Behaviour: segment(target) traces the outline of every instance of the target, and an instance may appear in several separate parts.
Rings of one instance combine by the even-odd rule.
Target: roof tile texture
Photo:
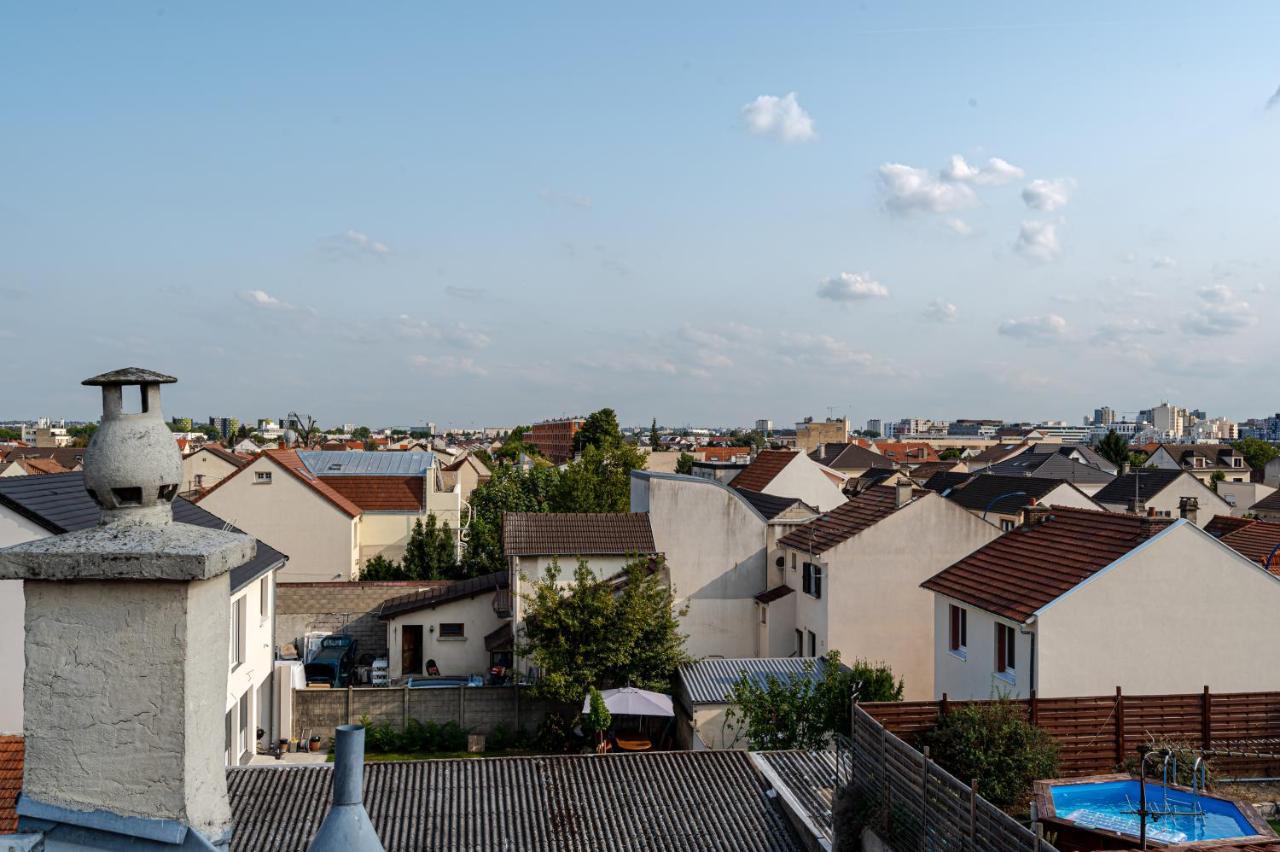
[[[816,554],[820,554],[843,542],[897,511],[897,487],[880,485],[872,487],[817,519],[794,530],[779,540],[781,546],[796,548]],[[928,495],[928,491],[913,489],[912,494],[913,500]]]
[[[386,511],[419,512],[423,509],[424,478],[420,476],[397,477],[393,476],[323,476],[320,481],[365,511]]]
[[[519,512],[503,514],[503,545],[506,556],[543,555],[570,555],[574,556],[648,554],[657,553],[647,513],[551,513]]]
[[[23,737],[14,735],[0,735],[0,835],[17,831],[16,801],[22,785],[24,748]]]
[[[749,466],[734,478],[733,485],[738,488],[753,491],[763,491],[784,468],[799,454],[795,451],[783,450],[762,450]]]

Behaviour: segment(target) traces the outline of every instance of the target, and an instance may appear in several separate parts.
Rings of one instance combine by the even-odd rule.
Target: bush
[[[468,733],[455,722],[449,721],[438,728],[436,750],[443,752],[463,752],[467,750],[468,744]]]
[[[546,753],[574,753],[583,745],[580,736],[574,732],[575,721],[572,717],[553,712],[547,714],[539,728],[535,738],[535,745],[538,751]]]
[[[521,729],[514,730],[504,724],[498,723],[486,740],[486,751],[499,751],[521,749],[527,747],[529,738],[526,733]]]
[[[1003,809],[1022,803],[1029,797],[1034,780],[1056,777],[1058,762],[1058,746],[1048,734],[1026,721],[1020,704],[1006,699],[965,705],[952,709],[923,740],[930,748],[932,758],[963,783],[977,778],[980,795]]]

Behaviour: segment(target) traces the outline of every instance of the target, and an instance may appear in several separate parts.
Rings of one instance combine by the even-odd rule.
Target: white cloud
[[[1068,178],[1051,179],[1035,179],[1023,189],[1021,195],[1024,202],[1029,208],[1046,211],[1056,210],[1066,205],[1069,201],[1075,186],[1075,180]]]
[[[434,372],[483,376],[487,375],[487,370],[476,364],[472,358],[463,356],[444,355],[440,356],[415,355],[410,358],[411,365],[417,368]]]
[[[843,272],[821,282],[818,288],[817,295],[822,298],[838,302],[849,302],[888,297],[889,291],[885,286],[864,273],[855,273]]]
[[[785,142],[804,142],[813,140],[816,136],[812,118],[798,103],[795,91],[782,96],[762,95],[742,107],[742,115],[747,128],[752,134],[773,136]]]
[[[959,218],[952,218],[947,220],[946,225],[953,233],[962,236],[970,236],[973,232],[973,228],[965,221]]]
[[[955,322],[958,317],[958,310],[955,305],[940,299],[934,299],[927,305],[922,314],[926,319],[934,322],[947,323]]]
[[[1162,335],[1165,330],[1157,323],[1141,318],[1111,320],[1104,323],[1094,332],[1092,338],[1094,343],[1105,346],[1130,347],[1136,344],[1142,337]]]
[[[1033,261],[1046,262],[1055,260],[1062,252],[1056,230],[1056,223],[1030,220],[1022,223],[1018,237],[1014,245],[1015,251]]]
[[[1158,270],[1165,270],[1174,268],[1176,265],[1176,260],[1168,255],[1155,257],[1152,261],[1152,268]]]
[[[1057,314],[1046,314],[1044,315],[1004,320],[998,327],[998,334],[1027,342],[1054,342],[1065,337],[1067,330],[1067,321]]]
[[[901,371],[873,354],[854,348],[846,342],[827,335],[801,331],[766,329],[732,322],[712,327],[683,325],[676,334],[680,339],[697,347],[690,360],[707,359],[716,353],[737,363],[765,358],[764,364],[751,368],[756,372],[780,364],[784,366],[847,370],[869,375],[899,375]],[[701,360],[705,366],[727,366],[717,360]]]
[[[349,229],[343,233],[321,240],[321,251],[333,259],[384,258],[391,254],[391,249],[386,243],[375,239],[363,232],[353,229]]]
[[[275,297],[260,289],[242,291],[236,295],[240,300],[255,307],[272,310],[292,310],[293,306]]]
[[[475,350],[487,347],[492,342],[489,336],[462,323],[450,325],[438,325],[426,320],[416,320],[407,315],[398,316],[397,330],[400,337],[408,339],[424,339],[445,341],[458,348]]]
[[[1181,326],[1186,332],[1203,336],[1226,336],[1255,325],[1259,320],[1248,302],[1238,298],[1228,285],[1218,284],[1199,289],[1198,294],[1202,302],[1198,309],[1183,318]]]
[[[970,183],[980,186],[999,186],[1021,178],[1025,175],[1024,170],[1000,158],[991,157],[983,167],[977,168],[966,162],[962,155],[957,154],[952,156],[948,165],[940,173],[941,179],[949,182],[962,183]]]
[[[886,207],[893,212],[903,214],[919,212],[934,213],[948,213],[974,206],[977,202],[976,194],[969,184],[940,180],[926,170],[898,163],[888,163],[881,166],[878,173],[882,188],[886,194]]]

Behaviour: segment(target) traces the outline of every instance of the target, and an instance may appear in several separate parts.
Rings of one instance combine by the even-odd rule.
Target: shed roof
[[[745,676],[763,686],[771,677],[785,682],[799,678],[815,681],[822,677],[827,661],[823,658],[781,657],[759,658],[707,658],[679,668],[679,677],[685,693],[692,704],[720,704],[729,702],[731,687]]]
[[[563,513],[507,512],[502,519],[504,553],[508,556],[558,555],[575,556],[649,554],[657,553],[648,513]]]
[[[0,478],[0,506],[6,507],[56,535],[95,527],[99,522],[102,510],[93,502],[85,486],[82,471],[48,475]],[[287,557],[259,540],[254,559],[230,571],[231,588],[233,592],[244,587],[267,571],[282,566]],[[204,527],[241,532],[210,512],[180,497],[173,501],[174,521]]]
[[[871,487],[820,517],[795,529],[779,540],[781,546],[796,548],[815,554],[820,554],[847,540],[897,511],[897,486],[876,485]],[[911,502],[928,495],[928,491],[913,489]]]
[[[923,587],[1019,622],[1169,527],[1173,521],[1111,512],[1053,507],[1044,521],[1008,532],[922,583]]]
[[[804,849],[780,811],[766,794],[766,786],[744,750],[603,755],[550,756],[367,763],[364,772],[364,803],[376,832],[388,852],[428,849],[466,849],[474,852],[571,850],[609,852],[637,849],[746,850],[778,852]],[[236,831],[231,844],[235,852],[305,851],[328,809],[332,785],[332,766],[247,767],[228,769],[228,789]]]

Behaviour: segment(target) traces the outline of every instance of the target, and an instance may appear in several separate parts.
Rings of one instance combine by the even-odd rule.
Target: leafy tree
[[[252,430],[245,424],[241,424],[236,431],[234,437],[235,442],[242,441],[251,438]]]
[[[872,701],[900,701],[905,687],[901,679],[895,680],[889,667],[857,661],[851,668],[841,667],[839,651],[832,651],[827,658],[820,678],[805,677],[781,678],[770,675],[762,683],[744,674],[730,689],[729,721],[744,733],[753,749],[819,749],[825,747],[832,733],[848,733],[851,729],[850,713],[853,700]],[[805,672],[811,675],[815,671],[816,661],[806,661]]]
[[[455,579],[459,574],[459,566],[454,536],[448,522],[444,521],[439,528],[434,529],[429,542],[430,551],[430,564],[431,578]],[[430,521],[434,523],[434,515],[430,515]]]
[[[1280,456],[1280,451],[1274,444],[1257,438],[1248,437],[1236,441],[1233,445],[1234,449],[1243,456],[1246,462],[1252,469],[1262,471],[1268,462]]]
[[[209,424],[201,424],[194,427],[194,430],[203,434],[208,441],[220,441],[222,438],[221,432],[215,427]]]
[[[560,702],[581,702],[584,682],[604,689],[630,685],[646,689],[668,691],[677,668],[689,661],[678,621],[686,610],[675,611],[673,592],[662,579],[663,572],[648,570],[648,556],[631,560],[626,566],[620,589],[606,579],[596,579],[586,561],[579,560],[572,583],[562,588],[559,582],[560,567],[554,561],[542,577],[534,580],[524,598],[526,609],[518,649],[542,674],[535,689],[539,695]]]
[[[964,453],[963,449],[956,447],[950,447],[943,450],[939,453],[939,458],[944,461],[958,460],[963,458]]]
[[[653,451],[658,451],[661,449],[660,438],[655,416],[652,422],[650,432],[650,445]]]
[[[682,451],[677,458],[676,467],[676,472],[687,475],[692,473],[694,458],[691,454]]]
[[[501,516],[507,512],[545,512],[551,510],[552,494],[560,474],[558,469],[551,467],[535,467],[527,471],[508,465],[498,465],[491,468],[492,474],[490,480],[478,486],[473,492],[470,500],[473,516],[467,531],[466,549],[463,558],[462,573],[469,577],[499,571],[506,567],[501,541]]]
[[[447,579],[456,578],[459,574],[453,535],[447,521],[438,526],[435,514],[428,514],[425,524],[421,518],[415,520],[402,562],[405,578],[413,580]]]
[[[1148,454],[1139,450],[1133,450],[1129,452],[1128,459],[1130,469],[1136,469],[1145,467],[1149,458]]]
[[[431,540],[428,536],[426,527],[421,518],[417,518],[414,523],[401,564],[406,574],[406,579],[430,579],[429,573]],[[434,515],[428,515],[432,525],[432,532],[434,532]]]
[[[612,716],[598,688],[593,685],[589,690],[589,712],[584,716],[583,727],[596,735],[598,742],[602,741],[604,732],[606,732],[612,723]]]
[[[71,426],[67,428],[67,435],[73,439],[72,446],[79,447],[87,447],[93,435],[98,428],[98,424],[94,423],[86,423]]]
[[[376,555],[370,559],[366,560],[360,572],[360,580],[401,580],[410,579],[399,564],[380,555]]]
[[[1129,444],[1127,440],[1112,428],[1097,442],[1095,449],[1101,456],[1119,468],[1124,468],[1131,463]]]
[[[623,443],[623,439],[614,410],[610,408],[603,408],[587,416],[583,425],[574,436],[574,449],[576,453],[583,452],[587,447],[608,448]]]
[[[366,452],[376,452],[380,450],[380,447],[371,439],[363,442],[363,447]]]
[[[493,455],[494,461],[514,464],[519,461],[521,454],[532,457],[540,457],[540,452],[531,444],[527,443],[524,439],[530,428],[526,426],[516,426],[510,431],[500,447]]]
[[[762,449],[767,446],[767,442],[763,434],[753,430],[746,433],[738,433],[734,435],[732,442],[732,446],[745,447],[752,447],[756,449]]]
[[[354,440],[367,441],[373,436],[370,428],[366,426],[358,426],[351,431],[351,438]]]
[[[0,441],[15,441],[21,439],[21,431],[5,428],[0,428]]]
[[[630,471],[645,468],[645,458],[635,447],[619,442],[605,447],[589,445],[583,450],[580,457],[566,466],[559,475],[552,503],[552,510],[563,512],[624,512],[630,509]]]
[[[953,709],[940,719],[936,727],[924,737],[924,743],[930,747],[932,757],[955,777],[961,779],[977,779],[982,796],[998,806],[1007,807],[1022,803],[1029,796],[1034,780],[1056,777],[1058,748],[1054,740],[1044,731],[1028,722],[1019,703],[1006,699],[965,705]]]

